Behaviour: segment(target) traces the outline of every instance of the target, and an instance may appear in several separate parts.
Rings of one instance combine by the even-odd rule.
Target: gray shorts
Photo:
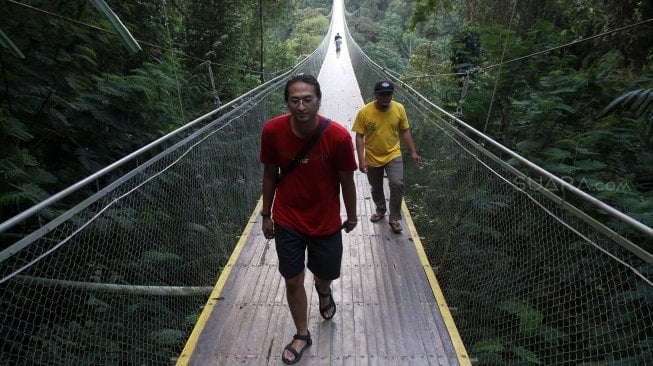
[[[305,256],[307,252],[307,259],[306,266],[316,277],[325,280],[334,280],[340,277],[341,263],[343,251],[342,236],[340,229],[334,234],[323,236],[308,236],[289,228],[278,225],[275,225],[275,245],[279,261],[279,271],[284,278],[291,278],[296,276],[304,270]]]

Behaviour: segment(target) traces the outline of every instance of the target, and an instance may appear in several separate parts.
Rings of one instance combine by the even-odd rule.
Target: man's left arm
[[[401,130],[401,134],[404,141],[404,142],[408,148],[411,155],[411,157],[415,164],[419,167],[419,166],[421,162],[421,158],[417,153],[410,130],[411,129],[404,129],[406,130]]]
[[[343,222],[342,227],[347,233],[354,229],[358,222],[357,215],[357,210],[356,206],[357,204],[356,189],[354,179],[354,171],[341,171],[338,173],[340,181],[344,203],[347,215],[347,220]]]

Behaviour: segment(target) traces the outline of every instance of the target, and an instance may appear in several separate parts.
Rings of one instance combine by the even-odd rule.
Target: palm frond
[[[9,38],[0,28],[0,45],[8,49],[13,52],[16,56],[22,59],[26,58],[25,57],[20,50]]]
[[[131,53],[135,53],[142,50],[139,44],[133,37],[127,28],[123,24],[116,14],[113,11],[106,3],[104,0],[89,0],[94,7],[109,21],[114,30],[118,33],[126,47]]]
[[[638,117],[645,115],[653,115],[653,89],[639,89],[630,91],[616,98],[596,116],[601,118],[612,112],[614,112],[619,109],[627,109],[634,113]]]

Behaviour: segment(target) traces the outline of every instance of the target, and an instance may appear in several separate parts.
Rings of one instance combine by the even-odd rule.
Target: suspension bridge
[[[395,98],[405,104],[424,167],[420,169],[406,165],[407,198],[403,208],[404,234],[393,234],[386,221],[371,223],[368,218],[374,211],[365,176],[356,172],[359,226],[344,237],[343,276],[332,285],[338,313],[332,321],[322,321],[309,272],[305,284],[309,298],[309,328],[314,338],[300,365],[466,365],[473,364],[616,365],[644,365],[653,363],[653,258],[640,245],[653,239],[653,230],[597,200],[504,147],[431,102],[364,54],[348,32],[342,0],[335,0],[328,34],[315,52],[287,72],[139,150],[0,225],[0,232],[17,240],[0,253],[1,365],[127,364],[238,365],[281,365],[281,352],[294,333],[272,242],[265,240],[260,229],[260,186],[262,167],[258,160],[260,130],[266,119],[284,112],[283,88],[288,77],[301,72],[317,75],[323,90],[321,113],[350,129],[357,110],[370,98],[374,82],[391,78],[396,84]],[[345,36],[342,54],[337,58],[332,36],[337,31]]]

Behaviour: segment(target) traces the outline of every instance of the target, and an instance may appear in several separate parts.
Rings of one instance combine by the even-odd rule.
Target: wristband
[[[263,217],[270,217],[271,215],[271,213],[265,213],[261,211],[260,215]]]
[[[359,220],[355,219],[353,220],[347,220],[348,225],[349,224],[356,225],[358,221]]]

